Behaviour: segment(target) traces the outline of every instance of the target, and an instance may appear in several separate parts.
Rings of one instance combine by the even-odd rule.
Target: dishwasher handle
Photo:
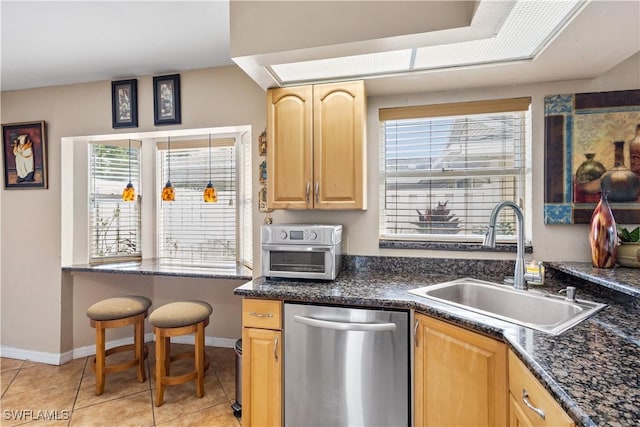
[[[346,331],[370,331],[375,332],[396,331],[396,323],[362,323],[342,322],[326,320],[322,320],[313,318],[296,315],[292,316],[296,322],[310,326],[321,328]]]

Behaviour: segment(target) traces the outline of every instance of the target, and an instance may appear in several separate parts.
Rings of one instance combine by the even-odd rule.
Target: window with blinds
[[[381,109],[379,113],[381,124],[381,181],[380,238],[392,240],[414,240],[444,242],[481,242],[493,207],[503,200],[510,200],[522,206],[525,200],[526,148],[530,139],[529,97],[487,101]],[[497,230],[499,240],[515,241],[517,226],[513,210],[501,210]]]
[[[99,263],[119,260],[140,259],[141,255],[141,213],[140,182],[141,146],[140,141],[131,141],[131,150],[128,141],[119,141],[111,143],[89,145],[89,185],[90,263]],[[137,196],[133,202],[122,201],[122,192],[130,181],[136,190]]]
[[[237,183],[235,138],[212,140],[211,150],[208,146],[208,141],[185,141],[177,143],[172,142],[169,151],[166,142],[158,145],[157,180],[159,193],[167,181],[171,181],[175,189],[175,201],[165,202],[159,198],[158,221],[158,256],[161,262],[180,266],[209,267],[234,267],[237,259],[237,240],[238,232],[236,212],[237,201]],[[203,191],[210,179],[215,189],[219,200],[215,203],[204,203],[203,198]]]

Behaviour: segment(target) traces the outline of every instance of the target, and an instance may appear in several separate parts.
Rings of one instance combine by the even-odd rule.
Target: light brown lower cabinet
[[[541,427],[546,426],[575,427],[575,423],[536,379],[514,353],[508,351],[505,343],[417,312],[415,316],[414,388],[415,427],[446,426],[482,426]],[[283,425],[282,400],[283,369],[282,360],[282,301],[244,298],[243,302],[242,365],[242,426],[278,427]]]
[[[565,412],[513,352],[509,351],[508,359],[509,365],[509,390],[510,412],[510,427],[541,427],[545,426],[564,427],[574,427],[575,423]]]
[[[265,427],[278,427],[282,425],[282,327],[282,302],[274,300],[263,300],[243,299],[242,365],[242,427],[256,426]]]
[[[507,349],[505,344],[496,340],[421,314],[416,314],[415,359],[415,400],[415,426],[492,426],[506,426],[508,422],[507,389]]]

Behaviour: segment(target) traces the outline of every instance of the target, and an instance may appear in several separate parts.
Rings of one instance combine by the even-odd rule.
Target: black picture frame
[[[154,101],[154,125],[160,125],[181,124],[180,82],[180,74],[157,76],[153,77]]]
[[[44,189],[48,188],[46,129],[45,121],[37,121],[7,124],[2,124],[4,183],[5,189]]]
[[[112,81],[111,87],[112,97],[112,128],[125,128],[138,127],[137,94],[137,79],[130,79],[126,80]]]

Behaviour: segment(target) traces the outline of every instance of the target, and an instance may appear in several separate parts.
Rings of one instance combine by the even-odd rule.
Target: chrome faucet
[[[515,203],[511,201],[503,201],[494,207],[490,217],[490,221],[484,237],[483,246],[486,247],[495,248],[496,242],[496,224],[499,211],[505,207],[511,207],[515,212],[517,219],[517,251],[514,275],[514,288],[518,290],[528,290],[528,285],[525,279],[524,258],[524,217],[522,209]]]

